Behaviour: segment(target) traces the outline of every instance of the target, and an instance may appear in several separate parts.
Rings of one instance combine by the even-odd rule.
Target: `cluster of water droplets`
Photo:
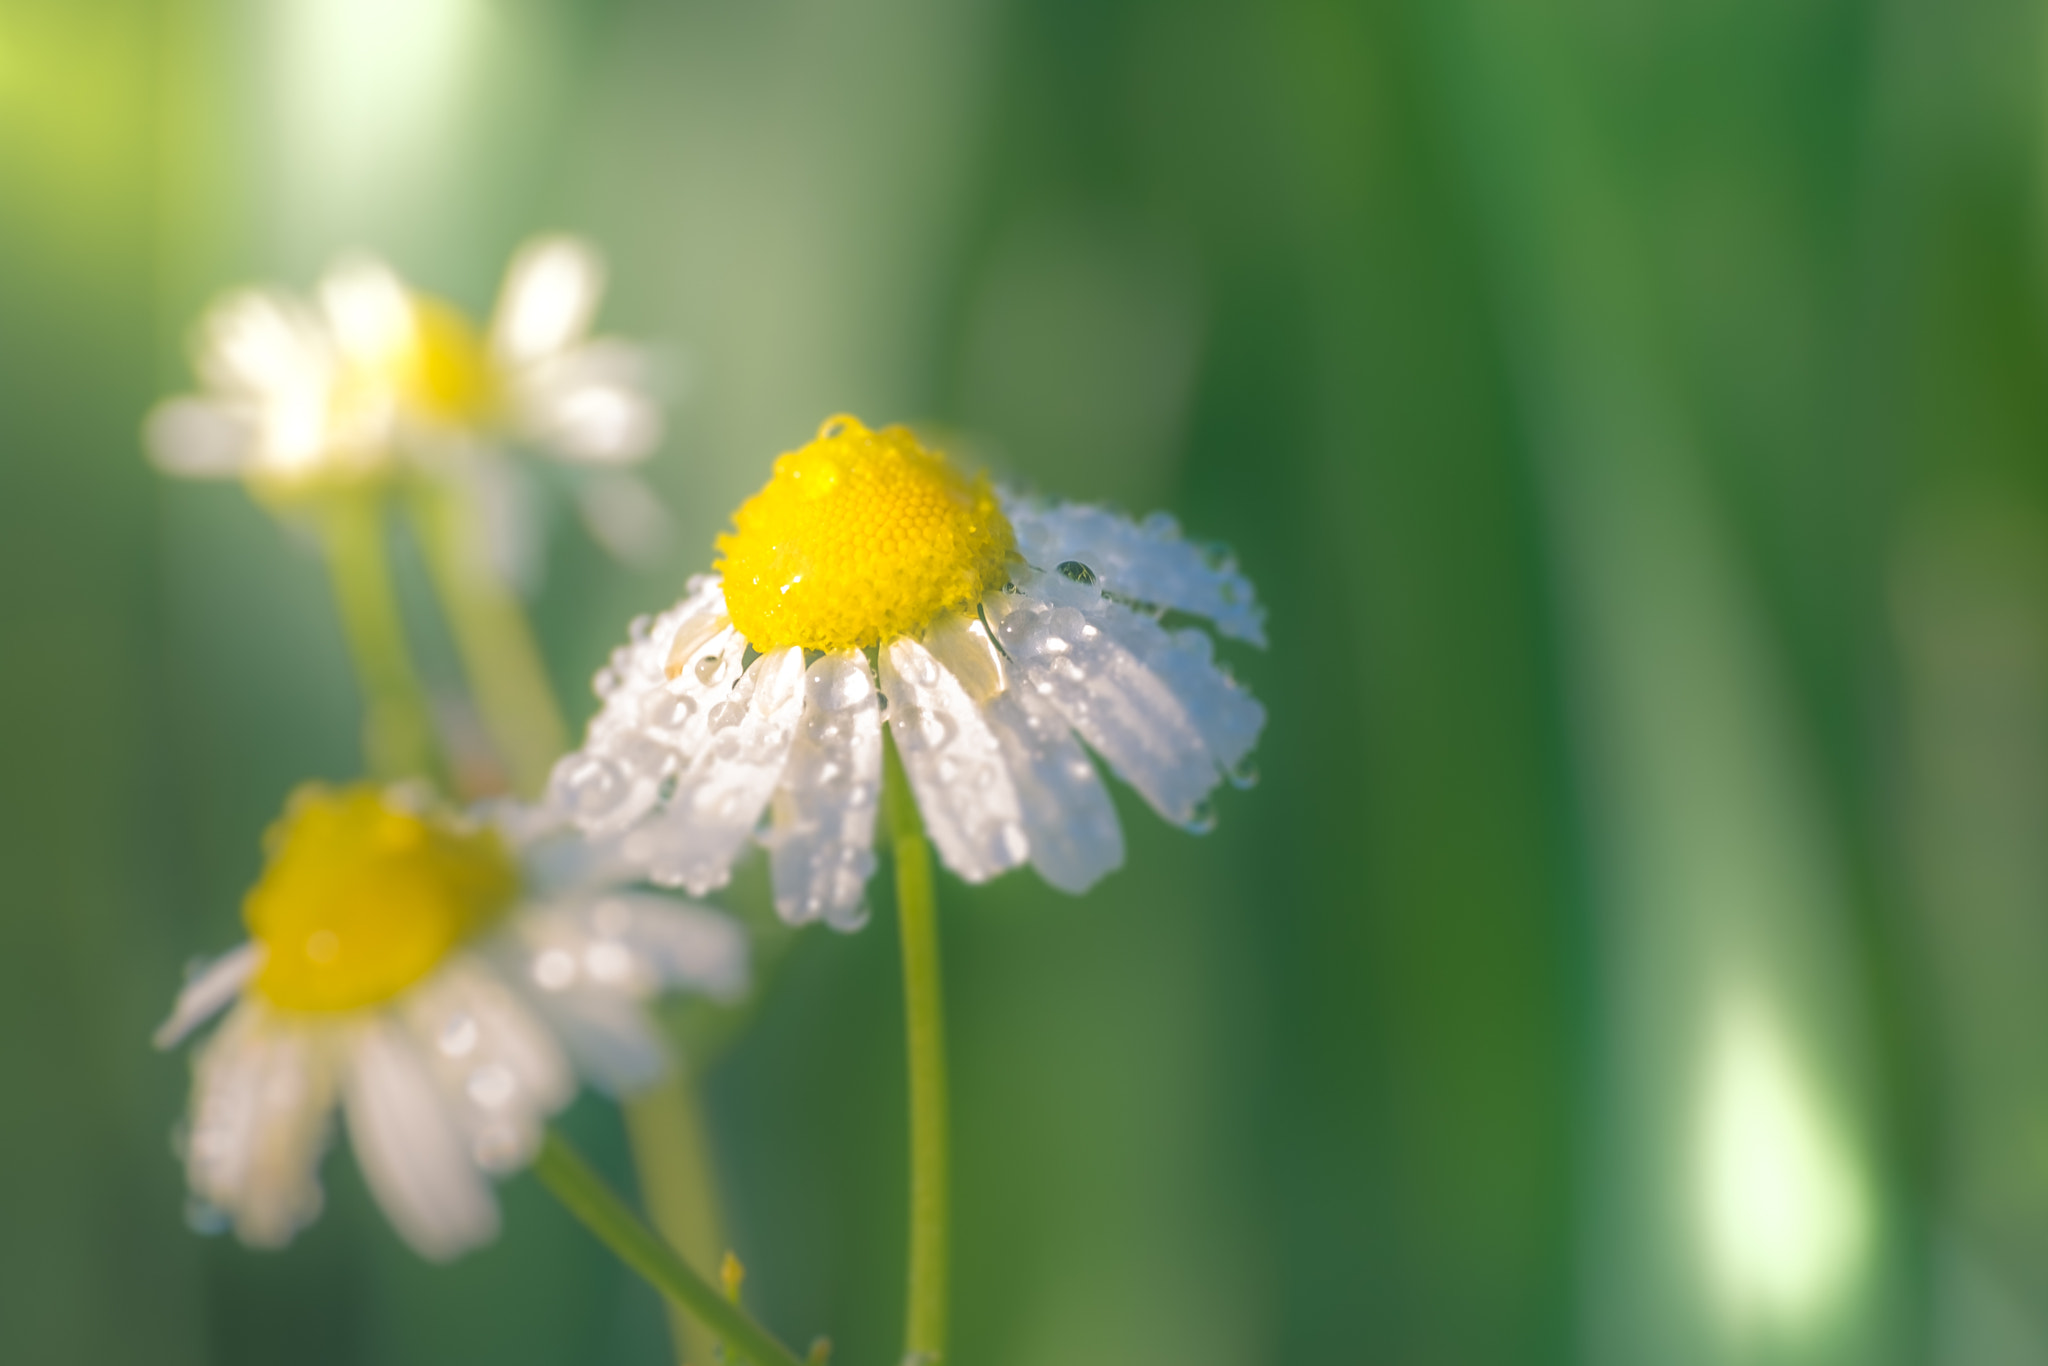
[[[661,792],[662,810],[626,835],[621,846],[628,858],[644,867],[652,881],[702,894],[729,879],[731,866],[752,835],[780,781],[802,712],[804,667],[801,649],[787,647],[756,658],[729,687],[723,687],[724,661],[713,676],[720,680],[700,698],[702,724],[694,714],[675,745],[673,769]],[[732,632],[732,639],[743,651],[744,643]]]
[[[685,761],[711,733],[711,712],[726,700],[741,671],[745,644],[723,618],[723,601],[716,578],[698,577],[681,603],[656,617],[638,617],[629,627],[629,637],[596,675],[592,685],[602,704],[581,747],[557,763],[549,785],[550,804],[589,835],[623,831],[657,806]],[[668,678],[670,656],[680,637],[693,646],[676,678]]]
[[[968,881],[981,881],[1023,863],[1030,846],[1019,799],[999,742],[976,699],[961,681],[961,673],[973,677],[972,656],[948,659],[946,667],[922,642],[902,639],[885,644],[877,654],[881,685],[891,700],[890,727],[930,839],[949,868]]]
[[[530,1007],[493,974],[460,960],[403,1002],[402,1014],[452,1118],[459,1127],[471,1160],[486,1173],[505,1174],[522,1167],[537,1151],[545,1118],[566,1104],[574,1092],[574,1072],[556,1040]]]
[[[1264,722],[1264,709],[1215,661],[1213,640],[1199,628],[1168,630],[1156,617],[1106,595],[1112,580],[1088,561],[1071,561],[1087,568],[1086,575],[1064,570],[1021,575],[1016,592],[991,599],[989,610],[997,637],[1024,687],[1055,709],[1117,773],[1169,819],[1199,831],[1214,823],[1207,798],[1221,780],[1248,781],[1246,762]]]
[[[1228,548],[1189,542],[1172,516],[1160,511],[1136,521],[1097,506],[1071,503],[1048,504],[1014,497],[1005,498],[1004,509],[1017,536],[1020,553],[1031,565],[1052,566],[1070,562],[1086,566],[1096,587],[1117,597],[1209,619],[1221,635],[1263,647],[1265,611]]]
[[[275,1027],[260,1009],[243,1009],[232,1014],[198,1057],[193,1108],[188,1124],[174,1136],[191,1183],[186,1219],[199,1232],[218,1232],[232,1226],[245,1241],[256,1246],[282,1246],[320,1214],[324,1196],[315,1171],[330,1130],[334,1083],[331,1060],[309,1032]]]
[[[809,665],[804,675],[804,708],[775,802],[774,826],[767,836],[776,909],[792,925],[820,919],[842,931],[858,929],[869,917],[864,891],[877,863],[872,848],[880,797],[882,705],[866,658],[857,652],[823,654]]]

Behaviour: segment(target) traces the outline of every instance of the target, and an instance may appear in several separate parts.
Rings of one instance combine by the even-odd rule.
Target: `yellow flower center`
[[[917,633],[945,611],[966,608],[1006,580],[1015,538],[985,477],[966,478],[899,426],[873,431],[844,416],[829,420],[812,443],[778,458],[770,482],[735,512],[734,531],[718,538],[728,615],[751,645],[762,652],[793,645],[824,652],[869,647],[897,636]]]
[[[429,296],[415,294],[411,296],[412,327],[409,344],[392,357],[391,379],[406,402],[431,416],[452,423],[479,425],[492,416],[496,398],[490,361],[476,329],[458,309]]]
[[[519,891],[513,861],[494,831],[464,829],[393,806],[376,788],[360,785],[339,789],[309,786],[295,794],[282,819],[266,834],[267,867],[243,903],[245,924],[267,953],[252,988],[273,1005],[289,1011],[328,1012],[354,1010],[390,999],[431,972],[453,949],[498,919]]]

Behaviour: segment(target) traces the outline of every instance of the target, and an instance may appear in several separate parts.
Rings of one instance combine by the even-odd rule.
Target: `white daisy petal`
[[[592,246],[571,236],[539,239],[523,247],[510,265],[493,320],[491,343],[498,355],[515,364],[528,363],[557,353],[586,334],[604,289],[604,261]]]
[[[479,964],[458,957],[404,1000],[400,1012],[466,1135],[471,1161],[488,1172],[502,1173],[525,1165],[538,1149],[546,1118],[566,1105],[574,1093],[575,1078],[561,1045],[521,997]]]
[[[1167,818],[1185,824],[1196,820],[1200,804],[1221,779],[1219,767],[1187,706],[1163,678],[1075,606],[1048,606],[1017,595],[989,600],[1002,646],[1021,674],[1023,683],[1051,703],[1116,772]],[[1098,616],[1114,605],[1104,603]]]
[[[163,473],[184,478],[214,478],[245,474],[254,457],[255,432],[248,415],[227,403],[203,398],[186,397],[164,401],[153,408],[145,420],[144,441],[152,463]]]
[[[378,366],[415,344],[416,324],[411,298],[402,279],[385,262],[368,255],[350,255],[336,262],[319,283],[317,293],[333,341],[343,355],[366,366]]]
[[[498,1229],[498,1209],[489,1185],[474,1164],[462,1132],[418,1047],[397,1023],[379,1014],[359,1022],[350,1044],[343,1100],[352,1147],[372,1192],[399,1233],[422,1257],[444,1261],[491,1239]]]
[[[997,740],[961,681],[917,641],[899,637],[879,650],[880,685],[888,700],[888,720],[928,834],[944,863],[966,881],[981,882],[1023,862],[1029,849],[1018,798]]]
[[[518,974],[542,991],[559,991],[579,984],[606,989],[636,999],[673,987],[687,987],[727,1000],[742,994],[748,982],[748,942],[737,922],[709,908],[651,892],[606,889],[523,917],[518,930],[524,967]]]
[[[792,925],[822,919],[840,929],[856,929],[865,919],[865,886],[875,867],[873,848],[882,768],[881,718],[876,689],[866,658],[856,651],[823,655],[806,669],[804,711],[774,801],[774,824],[768,838],[776,909]]]
[[[1096,506],[1070,503],[1044,504],[1008,495],[1003,503],[1025,559],[1042,570],[1056,573],[1063,564],[1084,568],[1102,590],[1128,600],[1208,618],[1222,635],[1264,646],[1264,613],[1251,584],[1229,556],[1186,541],[1173,517],[1157,512],[1139,522]]]
[[[983,715],[1000,743],[1019,797],[1032,865],[1050,885],[1071,893],[1080,894],[1123,863],[1124,849],[1120,826],[1106,787],[1066,721],[1042,698],[1030,688],[1013,688],[985,703]]]
[[[529,435],[571,459],[593,464],[624,464],[643,458],[658,445],[663,431],[661,409],[651,393],[651,365],[643,349],[615,339],[598,339],[519,370],[516,391],[521,423]]]
[[[192,1116],[185,1141],[187,1176],[195,1197],[228,1217],[242,1241],[261,1248],[282,1246],[320,1211],[321,1199],[316,1167],[326,1143],[335,1094],[335,1078],[322,1032],[282,1021],[257,1005],[245,1004],[231,1015],[195,1058]]]
[[[325,389],[333,372],[333,352],[318,317],[290,296],[266,290],[245,290],[226,296],[213,305],[202,319],[195,343],[194,366],[209,389],[231,396],[261,399],[284,392]]]
[[[629,1094],[653,1083],[665,1073],[669,1064],[668,1051],[639,1003],[614,991],[585,985],[551,986],[539,983],[533,997],[576,1060],[579,1070],[603,1091],[616,1096]],[[536,959],[536,967],[551,981],[555,980],[544,959]]]
[[[652,622],[637,622],[629,644],[616,651],[595,685],[604,705],[588,727],[584,745],[558,762],[550,780],[549,801],[585,832],[599,835],[623,830],[656,806],[663,785],[687,759],[709,742],[709,713],[729,697],[740,674],[746,643],[729,624],[715,578],[696,582],[691,596]],[[670,659],[680,651],[674,679],[669,678]]]
[[[784,769],[804,703],[803,650],[792,646],[759,657],[722,701],[689,719],[702,724],[703,742],[687,753],[664,810],[627,837],[623,844],[628,856],[646,867],[651,881],[701,894],[728,881],[733,862],[759,823]]]
[[[168,1049],[183,1041],[193,1030],[234,1001],[262,963],[263,950],[259,943],[249,942],[221,955],[189,978],[175,1002],[172,1014],[153,1036],[152,1044],[159,1049]]]
[[[1169,631],[1151,617],[1107,601],[1089,618],[1145,665],[1181,701],[1216,765],[1236,781],[1265,724],[1265,708],[1215,662],[1213,642],[1206,632],[1191,628]]]

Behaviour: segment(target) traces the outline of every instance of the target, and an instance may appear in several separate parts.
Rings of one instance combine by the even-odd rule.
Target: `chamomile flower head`
[[[1211,791],[1244,768],[1264,721],[1264,709],[1215,662],[1209,630],[1169,623],[1168,613],[1205,620],[1217,634],[1263,645],[1263,614],[1247,581],[1228,560],[1200,551],[1164,516],[1137,522],[1093,506],[1038,503],[960,473],[898,426],[878,431],[838,416],[809,445],[780,457],[768,484],[737,511],[713,574],[692,580],[685,600],[653,620],[641,619],[595,683],[603,704],[581,747],[556,766],[550,801],[589,835],[608,837],[654,881],[700,893],[723,883],[751,836],[768,846],[776,906],[784,919],[858,926],[871,872],[886,719],[929,835],[947,867],[972,882],[1029,862],[1052,885],[1078,893],[1122,863],[1123,837],[1090,749],[1169,821],[1201,827]]]
[[[378,282],[340,275],[329,279],[317,303],[281,291],[250,288],[223,297],[207,311],[195,332],[191,349],[202,392],[165,401],[152,411],[146,425],[146,443],[154,464],[176,476],[241,478],[260,494],[279,497],[378,478],[391,467],[398,396],[382,376],[364,372],[342,348],[334,307],[362,311],[354,291]]]
[[[245,290],[223,298],[203,317],[192,348],[202,392],[160,404],[147,422],[147,444],[159,468],[177,475],[242,477],[265,492],[287,493],[386,473],[402,458],[431,463],[502,440],[515,441],[580,465],[619,465],[638,461],[658,445],[663,426],[645,352],[621,340],[590,335],[604,283],[602,259],[587,242],[560,236],[535,240],[515,255],[489,326],[480,329],[451,304],[413,289],[383,261],[358,253],[329,269],[310,303],[279,291]]]
[[[633,1090],[661,1075],[665,1052],[640,1003],[665,987],[687,987],[727,997],[745,986],[745,937],[724,916],[659,894],[629,891],[557,866],[523,814],[508,808],[494,821],[453,816],[408,789],[307,787],[298,791],[266,838],[267,866],[243,905],[249,940],[192,977],[155,1041],[169,1048],[222,1010],[227,1016],[197,1051],[184,1161],[197,1210],[257,1246],[282,1246],[320,1211],[318,1167],[339,1110],[370,1189],[403,1238],[427,1258],[447,1259],[492,1238],[499,1220],[489,1177],[519,1168],[536,1153],[545,1120],[573,1097],[578,1072],[609,1091]]]

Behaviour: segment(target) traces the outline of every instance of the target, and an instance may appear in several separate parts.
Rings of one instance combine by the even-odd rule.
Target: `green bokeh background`
[[[649,472],[679,524],[663,563],[622,569],[558,514],[534,614],[572,708],[630,616],[671,602],[734,504],[829,412],[921,421],[1026,486],[1177,515],[1196,537],[1230,541],[1271,607],[1271,651],[1230,656],[1270,711],[1255,790],[1226,793],[1206,839],[1166,828],[1122,792],[1130,864],[1081,900],[1020,875],[976,890],[942,878],[959,1142],[957,1361],[963,1366],[1297,1363],[2033,1363],[2048,1349],[2048,252],[2044,5],[2019,1],[1675,0],[1656,6],[1475,0],[602,0],[0,0],[0,1324],[5,1363],[656,1363],[667,1351],[658,1304],[524,1178],[506,1186],[507,1236],[452,1269],[424,1266],[384,1226],[338,1155],[325,1218],[281,1256],[188,1233],[170,1143],[186,1068],[146,1046],[189,957],[230,944],[262,828],[296,781],[354,774],[357,701],[318,561],[236,489],[159,480],[137,439],[149,403],[186,385],[185,331],[214,292],[247,279],[305,286],[339,249],[364,245],[478,313],[514,245],[538,229],[584,231],[611,254],[607,326],[660,344],[679,392],[671,437]],[[807,931],[706,1086],[729,1220],[755,1309],[791,1340],[830,1332],[847,1366],[891,1361],[900,1306],[904,1103],[893,932],[884,918],[854,938]],[[627,1179],[617,1116],[588,1100],[568,1120],[603,1165]],[[728,899],[763,898],[757,865]]]

